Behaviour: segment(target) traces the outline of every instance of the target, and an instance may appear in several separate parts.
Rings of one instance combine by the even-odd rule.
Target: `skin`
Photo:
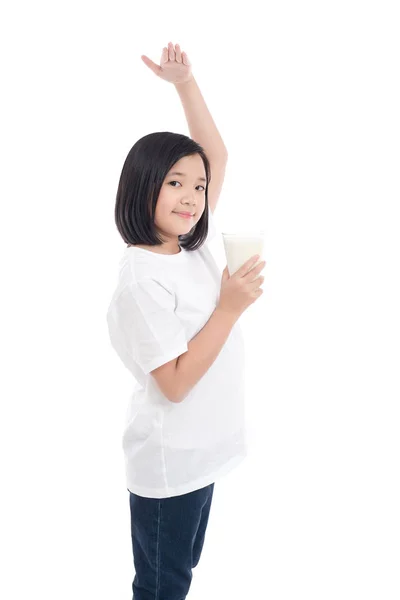
[[[205,194],[206,182],[198,179],[200,177],[206,178],[204,165],[200,155],[197,154],[181,158],[170,170],[169,173],[176,171],[186,174],[186,177],[168,174],[163,183],[157,202],[155,214],[155,225],[164,242],[161,246],[150,246],[138,244],[135,246],[158,253],[167,254],[178,254],[180,250],[178,235],[186,234],[194,227],[201,217],[205,209]],[[185,219],[173,213],[181,211],[196,213],[191,219]]]

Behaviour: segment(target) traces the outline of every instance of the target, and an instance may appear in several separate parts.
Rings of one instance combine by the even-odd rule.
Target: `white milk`
[[[260,258],[256,264],[263,262],[263,251],[264,243],[263,232],[256,234],[246,234],[242,233],[232,234],[222,233],[226,256],[229,274],[231,276],[247,261],[254,255],[259,254]],[[252,265],[249,270],[255,267],[257,265]]]

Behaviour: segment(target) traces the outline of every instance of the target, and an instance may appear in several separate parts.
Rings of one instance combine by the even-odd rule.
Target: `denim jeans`
[[[135,574],[132,586],[134,600],[184,600],[188,594],[192,578],[192,570],[199,562],[203,546],[214,489],[214,483],[203,488],[183,495],[160,499],[142,497],[130,492],[131,534]]]

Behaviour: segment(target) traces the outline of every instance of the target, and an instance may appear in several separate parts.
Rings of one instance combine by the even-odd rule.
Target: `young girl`
[[[204,541],[215,482],[241,462],[246,455],[244,407],[244,346],[238,318],[262,293],[260,271],[266,266],[263,262],[254,267],[259,257],[253,257],[229,278],[227,266],[221,275],[208,246],[216,231],[213,215],[224,178],[227,152],[192,74],[188,56],[170,43],[163,51],[160,67],[144,56],[143,60],[158,77],[174,84],[181,99],[192,138],[169,132],[153,133],[139,139],[130,151],[123,166],[117,193],[115,212],[116,227],[127,245],[120,263],[119,280],[106,315],[111,343],[123,363],[138,382],[129,403],[123,441],[131,520],[131,533],[135,575],[132,587],[134,600],[180,600],[188,595],[194,567],[198,564]]]

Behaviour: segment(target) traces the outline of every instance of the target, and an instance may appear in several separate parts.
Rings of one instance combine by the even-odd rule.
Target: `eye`
[[[174,183],[179,183],[180,186],[180,182],[174,180],[174,181],[169,182],[169,186],[170,185]],[[201,191],[205,191],[205,187],[201,185],[200,185],[196,187],[201,187],[204,189]],[[175,187],[177,186],[173,186],[171,187]]]

